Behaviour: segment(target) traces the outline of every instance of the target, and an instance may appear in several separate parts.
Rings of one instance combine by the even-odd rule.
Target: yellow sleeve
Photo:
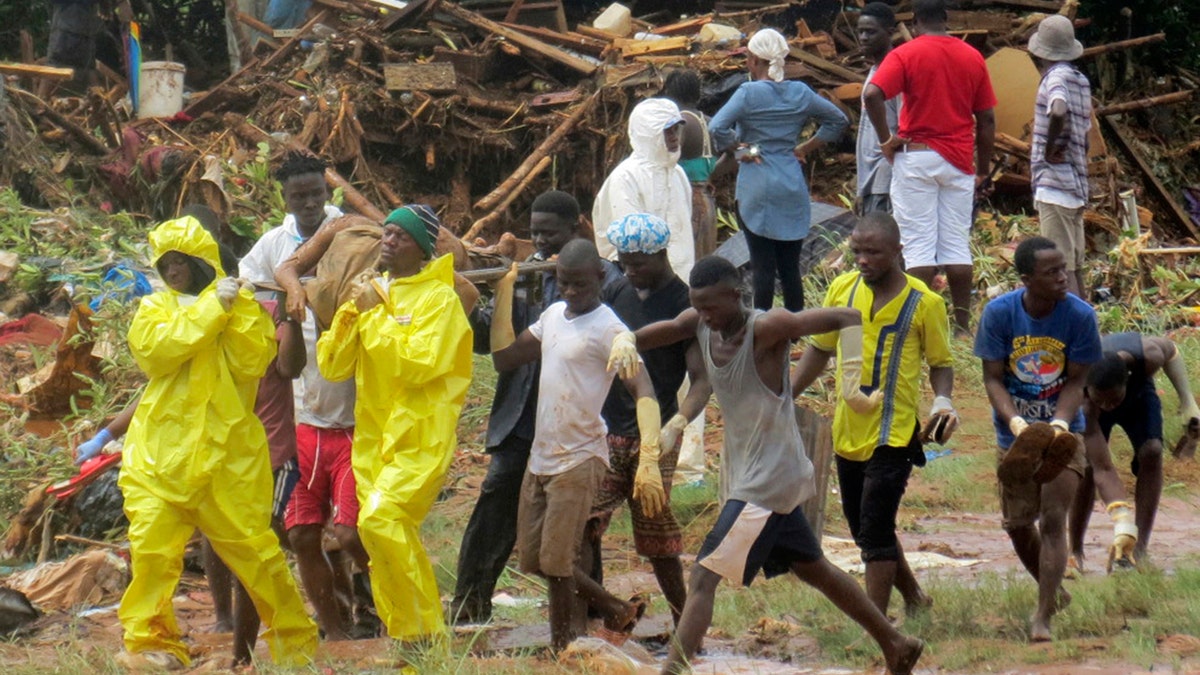
[[[332,382],[344,381],[354,376],[358,355],[360,334],[358,325],[360,315],[354,300],[349,300],[339,307],[328,330],[324,332],[318,340],[316,352],[318,369],[323,377]],[[377,314],[385,311],[376,307]]]
[[[839,307],[844,306],[845,300],[843,296],[847,287],[846,279],[852,277],[854,273],[841,275],[829,285],[822,307]],[[826,352],[836,353],[839,339],[839,331],[832,331],[810,337],[810,341],[812,345]]]
[[[441,286],[437,290],[425,293],[411,304],[411,323],[405,325],[385,311],[372,311],[362,316],[359,334],[363,351],[372,355],[371,362],[395,364],[395,372],[400,373],[405,386],[418,386],[452,372],[456,369],[457,352],[454,348],[458,340],[470,335],[470,329],[458,297],[449,286]]]
[[[184,307],[169,301],[168,292],[156,293],[143,298],[130,326],[128,340],[131,352],[140,368],[151,378],[161,377],[177,371],[196,354],[213,345],[228,322],[229,316],[215,296],[215,291],[209,289],[201,293],[194,304]]]
[[[224,357],[232,375],[236,381],[256,380],[261,378],[275,356],[277,348],[274,325],[269,316],[248,291],[240,290],[230,312],[228,324],[220,336],[220,343]]]
[[[922,300],[924,318],[923,329],[922,350],[926,361],[930,367],[945,367],[953,365],[953,356],[950,345],[950,330],[946,303],[940,294],[929,291],[923,295]]]

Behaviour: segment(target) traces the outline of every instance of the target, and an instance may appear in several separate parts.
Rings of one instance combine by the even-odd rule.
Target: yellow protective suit
[[[216,297],[214,281],[189,304],[180,304],[181,295],[169,289],[143,298],[130,327],[128,339],[134,358],[150,378],[127,433],[119,482],[128,519],[133,577],[118,609],[128,652],[167,651],[188,664],[188,649],[181,640],[171,601],[181,573],[185,545],[197,527],[209,538],[214,549],[244,585],[268,630],[264,635],[276,663],[301,665],[312,661],[317,644],[317,627],[309,618],[270,523],[272,478],[265,430],[253,411],[258,383],[276,352],[273,323],[248,291],[242,290],[227,312]],[[224,277],[215,241],[194,218],[183,218],[161,224],[149,236],[155,262],[172,249],[202,259]]]
[[[434,571],[419,537],[419,528],[439,494],[456,446],[456,426],[472,373],[472,333],[454,287],[452,260],[448,255],[432,261],[417,275],[391,280],[386,301],[361,314],[352,300],[342,305],[317,345],[317,362],[322,375],[333,382],[355,376],[357,385],[356,422],[352,459],[360,505],[358,533],[370,557],[372,590],[379,616],[393,639],[410,640],[444,633],[445,625]]]

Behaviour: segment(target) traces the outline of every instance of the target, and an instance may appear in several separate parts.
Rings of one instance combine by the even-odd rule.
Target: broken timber
[[[439,11],[484,31],[505,39],[522,49],[565,66],[585,76],[589,76],[597,70],[597,65],[538,39],[512,29],[452,3],[448,3],[441,7]]]
[[[1170,104],[1188,101],[1192,96],[1195,90],[1188,90],[1115,104],[1098,108],[1095,112],[1097,116],[1108,116]]]
[[[1114,122],[1108,117],[1100,117],[1101,123],[1106,126],[1121,149],[1135,164],[1146,181],[1146,187],[1150,189],[1161,202],[1165,204],[1174,220],[1183,228],[1195,237],[1200,238],[1200,228],[1192,220],[1190,216],[1172,197],[1167,189],[1156,176],[1147,162],[1125,137]]]
[[[73,79],[75,69],[27,64],[7,63],[0,63],[0,74],[11,75],[27,76],[55,81],[63,81]]]
[[[1086,58],[1127,48],[1165,41],[1166,38],[1165,33],[1160,32],[1152,35],[1118,41],[1086,48],[1083,51],[1080,58]]]
[[[861,74],[827,60],[817,55],[813,54],[798,46],[793,46],[790,50],[790,56],[806,64],[842,78],[847,82],[861,83],[865,82],[865,77]]]

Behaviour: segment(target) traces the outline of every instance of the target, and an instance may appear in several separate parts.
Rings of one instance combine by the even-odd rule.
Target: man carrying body
[[[324,526],[332,517],[333,531],[343,550],[351,555],[363,574],[368,568],[367,555],[357,535],[358,502],[350,455],[354,426],[354,381],[332,383],[321,375],[316,360],[317,325],[310,311],[299,320],[304,340],[295,346],[304,350],[305,365],[294,387],[297,461],[301,475],[283,518],[303,583],[327,640],[344,640],[350,637],[334,587],[336,574],[322,547]],[[240,275],[253,283],[273,282],[275,270],[323,227],[343,214],[328,202],[329,192],[324,178],[325,162],[307,153],[290,153],[276,171],[288,213],[282,224],[264,234],[239,264]]]
[[[688,423],[678,412],[678,391],[686,374],[702,372],[698,349],[691,340],[644,353],[646,369],[653,383],[662,416],[662,452],[658,465],[667,502],[658,513],[647,513],[633,496],[636,475],[639,468],[639,437],[635,402],[622,387],[613,387],[602,411],[608,427],[610,465],[593,506],[581,558],[586,563],[594,552],[594,579],[603,577],[598,554],[601,549],[601,538],[617,508],[624,503],[629,504],[635,546],[638,554],[648,557],[676,623],[686,600],[686,588],[679,556],[682,551],[682,531],[670,509],[669,498],[679,452],[676,443]],[[631,331],[653,322],[673,318],[689,307],[687,286],[671,269],[666,253],[671,233],[665,220],[646,214],[630,214],[608,225],[606,236],[617,252],[626,276],[637,291],[640,306],[636,318],[625,322]],[[712,390],[701,384],[695,394],[707,399]],[[689,369],[689,352],[694,361]]]
[[[993,299],[984,309],[973,351],[983,361],[983,381],[994,412],[993,421],[1000,450],[999,476],[1003,525],[1021,562],[1038,583],[1039,601],[1031,626],[1032,641],[1051,641],[1050,619],[1071,598],[1061,586],[1067,560],[1066,515],[1085,469],[1084,450],[1077,436],[1085,428],[1082,409],[1088,367],[1102,357],[1097,321],[1092,307],[1066,291],[1066,267],[1063,255],[1046,237],[1032,237],[1018,245],[1014,262],[1024,287]]]
[[[838,276],[830,286],[823,306],[857,308],[864,318],[863,361],[865,369],[862,376],[870,389],[884,392],[881,407],[860,415],[840,399],[835,411],[833,433],[842,506],[852,534],[863,554],[867,595],[885,615],[893,587],[899,590],[909,611],[932,604],[911,572],[896,534],[896,514],[914,464],[924,465],[923,439],[945,444],[958,420],[950,399],[953,385],[953,362],[944,300],[916,278],[905,274],[900,263],[901,247],[899,230],[892,217],[880,211],[866,213],[850,236],[850,247],[859,270]],[[792,373],[792,393],[796,397],[820,375],[837,350],[837,333],[815,336]],[[927,428],[935,438],[922,439],[918,418],[922,361],[930,365],[930,381],[935,397]],[[945,428],[933,435],[939,424]]]
[[[1052,240],[1065,256],[1068,274],[1068,291],[1082,297],[1085,243],[1083,216],[1089,193],[1087,160],[1088,140],[1092,112],[1090,86],[1087,78],[1071,63],[1084,52],[1081,43],[1074,39],[1074,24],[1068,17],[1056,14],[1043,19],[1028,45],[1029,52],[1037,57],[1043,74],[1037,93],[1034,116],[1033,141],[1030,153],[1034,202],[1038,213],[1041,234]]]
[[[871,124],[864,99],[861,110],[857,136],[856,160],[857,164],[857,213],[865,214],[875,211],[892,212],[890,185],[892,178],[892,166],[880,150],[880,138]],[[869,84],[879,65],[891,51],[895,17],[892,8],[881,2],[872,2],[863,7],[857,23],[857,34],[865,56],[872,65],[867,74],[865,84]],[[895,135],[898,128],[902,96],[895,96],[885,102],[887,126],[890,135]]]
[[[969,334],[972,264],[969,237],[975,191],[985,184],[990,172],[995,129],[994,108],[996,101],[982,54],[961,40],[947,34],[945,0],[914,0],[913,8],[919,37],[890,51],[864,89],[863,101],[885,158],[893,164],[891,197],[894,214],[900,226],[907,271],[929,285],[940,266],[945,269],[953,303],[957,334]],[[900,95],[905,98],[896,135],[888,127],[885,100]]]
[[[498,579],[506,565],[516,542],[520,489],[534,435],[538,393],[539,363],[531,363],[499,373],[485,443],[491,461],[479,495],[463,535],[458,561],[455,594],[450,606],[450,620],[454,623],[487,622],[492,614],[491,600]],[[574,197],[562,191],[548,191],[538,196],[531,205],[530,236],[537,250],[530,260],[544,261],[558,255],[564,246],[577,237],[580,208]],[[560,300],[559,286],[553,274],[540,275],[540,297],[524,287],[516,289],[511,321],[518,334],[532,324],[545,308]],[[606,261],[600,299],[620,316],[633,315],[640,303],[636,293],[616,266]],[[475,353],[491,353],[490,334],[494,307],[472,311],[470,318],[475,334]]]
[[[839,331],[843,360],[842,395],[863,412],[878,404],[880,399],[861,394],[856,364],[861,364],[862,328],[858,310],[847,308],[822,309],[793,313],[779,308],[766,312],[743,307],[737,269],[721,258],[707,257],[698,262],[690,278],[692,307],[674,319],[641,328],[634,339],[614,342],[613,359],[622,368],[636,363],[636,349],[648,350],[686,340],[697,339],[708,376],[726,418],[722,495],[726,500],[718,520],[702,546],[690,580],[688,597],[664,673],[683,673],[710,625],[715,591],[723,577],[736,585],[749,584],[761,569],[768,577],[790,572],[817,589],[865,629],[879,643],[891,673],[905,675],[911,672],[923,649],[923,642],[900,634],[850,577],[824,558],[818,541],[798,507],[814,493],[813,469],[803,450],[787,379],[789,342],[808,335]],[[689,397],[680,413],[687,417],[698,415],[705,401]]]
[[[608,224],[632,213],[652,214],[668,222],[671,234],[668,256],[672,269],[682,278],[686,278],[695,260],[695,244],[692,229],[692,188],[686,172],[678,164],[681,151],[681,126],[685,122],[677,105],[667,98],[651,98],[638,103],[631,112],[628,124],[628,133],[632,154],[615,167],[597,192],[592,211],[596,245],[603,259],[616,260],[617,252],[604,235]]]
[[[1185,433],[1177,446],[1177,454],[1190,443],[1194,453],[1196,431],[1200,431],[1200,410],[1190,389],[1186,367],[1176,345],[1169,338],[1146,336],[1136,333],[1119,333],[1104,336],[1101,341],[1104,357],[1089,370],[1083,407],[1086,420],[1084,442],[1089,464],[1071,510],[1070,525],[1071,552],[1077,566],[1083,569],[1083,542],[1097,489],[1114,523],[1114,542],[1110,550],[1109,565],[1133,566],[1145,557],[1162,489],[1163,414],[1161,402],[1154,383],[1154,375],[1161,371],[1166,374],[1178,395]],[[1113,426],[1122,426],[1134,449],[1131,468],[1135,478],[1136,517],[1125,500],[1125,489],[1113,466],[1108,443]]]
[[[379,263],[382,276],[363,279],[353,301],[343,304],[317,345],[317,360],[322,375],[334,382],[354,377],[357,389],[352,460],[359,501],[358,532],[370,558],[372,591],[378,613],[392,639],[412,641],[443,634],[445,625],[433,569],[420,540],[420,526],[440,492],[456,446],[455,430],[471,377],[471,330],[454,287],[452,256],[446,255],[431,261],[439,224],[427,205],[398,208],[385,220]]]

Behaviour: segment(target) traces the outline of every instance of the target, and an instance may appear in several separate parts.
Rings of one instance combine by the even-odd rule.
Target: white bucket
[[[183,91],[185,68],[183,64],[171,62],[146,62],[141,65],[139,83],[138,118],[172,117],[183,109]]]

